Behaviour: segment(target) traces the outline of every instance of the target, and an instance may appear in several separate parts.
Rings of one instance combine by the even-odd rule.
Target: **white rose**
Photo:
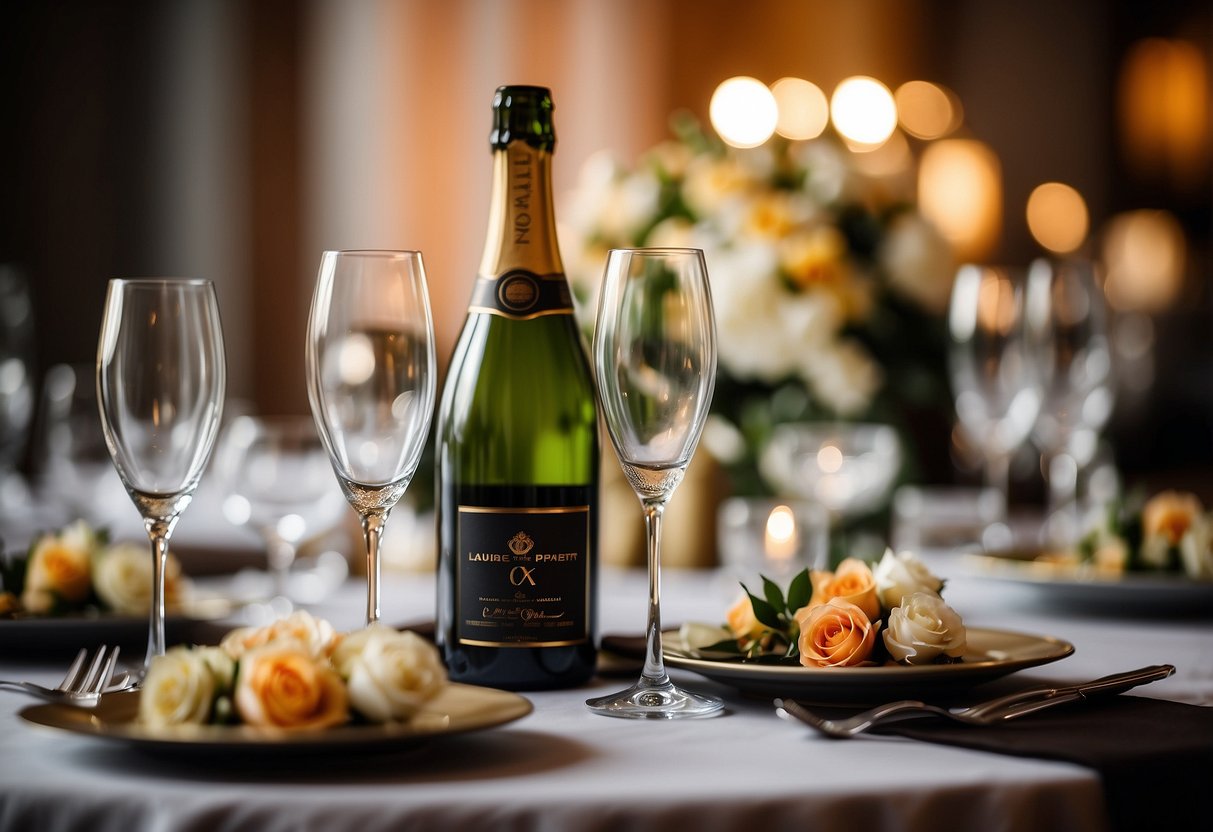
[[[729,629],[704,623],[691,621],[685,623],[680,627],[679,636],[682,647],[689,651],[698,651],[719,643],[736,638]]]
[[[929,664],[941,655],[956,657],[963,653],[966,645],[965,629],[961,617],[936,594],[925,592],[916,592],[906,597],[901,604],[890,612],[888,625],[883,635],[885,646],[895,660],[908,664]]]
[[[105,605],[116,612],[135,615],[147,613],[151,605],[153,562],[149,546],[132,543],[122,543],[108,547],[94,558],[92,568],[92,577],[96,594]],[[181,595],[181,568],[176,558],[170,554],[167,559],[165,570],[165,585],[166,603],[170,604]]]
[[[900,215],[890,225],[878,255],[878,259],[893,289],[933,313],[941,314],[946,310],[951,290],[955,269],[953,254],[946,241],[936,228],[919,214],[908,212]]]
[[[931,572],[927,566],[910,552],[895,554],[892,549],[887,549],[874,571],[877,589],[882,605],[887,609],[893,609],[901,604],[905,596],[918,592],[939,594],[944,582]]]
[[[334,653],[334,664],[341,676],[346,679],[351,707],[373,723],[407,719],[447,684],[446,672],[435,647],[411,631],[400,632],[378,623],[346,636]]]
[[[818,351],[802,353],[800,357],[800,372],[820,402],[835,413],[844,416],[856,415],[866,409],[883,382],[881,370],[857,340],[839,338]]]
[[[202,651],[195,651],[185,647],[175,647],[153,660],[144,681],[139,703],[139,722],[152,727],[186,724],[203,724],[209,719],[216,693],[215,675]]]
[[[1195,519],[1180,541],[1179,548],[1185,573],[1189,578],[1206,580],[1213,579],[1213,515],[1202,515]]]

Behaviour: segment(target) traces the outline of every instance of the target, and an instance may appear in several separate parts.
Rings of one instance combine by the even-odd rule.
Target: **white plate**
[[[689,670],[747,693],[765,696],[789,696],[803,699],[864,702],[927,696],[960,692],[967,688],[1019,670],[1056,661],[1074,653],[1074,645],[1062,640],[1007,631],[968,627],[966,651],[958,663],[918,666],[886,665],[874,667],[826,668],[758,664],[730,659],[708,659],[670,647],[664,651],[665,662],[672,667]]]
[[[1119,574],[1100,573],[1085,565],[1039,559],[1040,552],[1027,550],[968,555],[964,562],[978,575],[1031,588],[1037,600],[1059,607],[1126,614],[1166,616],[1213,616],[1213,581],[1197,581],[1177,573],[1134,572]]]
[[[297,754],[359,750],[403,750],[433,738],[493,728],[521,718],[533,711],[530,701],[519,695],[495,689],[452,683],[407,723],[353,724],[314,731],[282,732],[241,725],[229,726],[206,725],[151,728],[137,723],[139,692],[109,695],[93,710],[50,704],[29,707],[20,712],[21,718],[31,724],[157,752],[204,754],[217,752],[247,754]]]

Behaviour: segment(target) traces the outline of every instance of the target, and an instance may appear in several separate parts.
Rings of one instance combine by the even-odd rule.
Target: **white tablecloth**
[[[604,718],[586,711],[583,700],[622,687],[627,680],[605,679],[576,690],[527,694],[535,705],[532,715],[500,729],[446,739],[406,754],[254,761],[219,758],[168,759],[28,725],[17,714],[30,701],[7,693],[0,698],[0,830],[109,830],[397,830],[476,828],[558,830],[929,830],[1101,830],[1107,826],[1099,782],[1092,771],[1073,764],[1011,757],[895,738],[831,741],[777,718],[769,701],[749,699],[689,674],[675,673],[679,682],[727,697],[728,715],[706,720],[659,722]],[[1077,681],[1161,661],[1177,665],[1176,676],[1140,690],[1140,694],[1213,705],[1213,624],[1209,620],[1165,621],[1082,617],[1025,607],[1019,592],[978,577],[953,577],[946,594],[969,624],[1059,636],[1078,648],[1072,657],[983,687],[991,695],[1028,680]],[[666,570],[665,621],[719,620],[737,585],[715,573],[679,573]],[[642,574],[607,572],[602,578],[603,633],[639,633],[644,623],[645,587]],[[429,618],[434,614],[433,581],[429,576],[388,575],[384,585],[384,618],[394,623]],[[352,582],[317,611],[343,630],[359,626],[363,608],[361,585]],[[0,659],[0,678],[58,679],[63,667]]]

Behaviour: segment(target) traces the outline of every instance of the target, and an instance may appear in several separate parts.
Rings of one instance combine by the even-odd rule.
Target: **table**
[[[527,694],[534,704],[532,715],[499,729],[445,740],[405,754],[253,762],[235,759],[166,759],[29,726],[16,715],[30,701],[15,695],[0,696],[0,830],[282,830],[515,829],[558,830],[927,830],[1061,830],[1083,832],[1107,828],[1100,783],[1091,771],[1077,765],[1005,756],[895,738],[831,741],[776,717],[769,700],[749,699],[693,675],[674,672],[681,683],[726,697],[728,714],[714,719],[665,722],[618,720],[590,714],[582,700],[620,688],[625,679],[597,679],[581,689]],[[1076,644],[1074,656],[982,687],[982,694],[995,695],[1031,680],[1078,681],[1163,660],[1177,665],[1176,676],[1142,689],[1140,694],[1205,705],[1213,704],[1213,621],[1122,620],[1079,616],[1027,607],[1019,591],[976,576],[958,576],[951,562],[932,567],[951,578],[945,595],[970,624],[1058,636]],[[664,621],[718,620],[738,589],[721,573],[665,571]],[[645,577],[640,573],[606,571],[601,578],[603,633],[639,633],[645,612]],[[385,578],[384,618],[392,623],[428,619],[435,609],[432,576],[392,574]],[[361,625],[363,586],[351,581],[316,611],[344,630]],[[39,666],[0,657],[0,676],[57,681],[63,662]]]

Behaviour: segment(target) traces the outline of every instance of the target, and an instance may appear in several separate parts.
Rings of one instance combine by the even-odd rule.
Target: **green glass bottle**
[[[439,414],[436,480],[439,548],[437,638],[452,680],[511,689],[538,689],[572,686],[587,680],[595,670],[597,633],[598,420],[593,382],[579,334],[558,248],[551,191],[551,160],[555,145],[550,91],[542,87],[504,86],[496,91],[491,139],[493,156],[492,196],[485,249],[465,323],[451,360]]]

